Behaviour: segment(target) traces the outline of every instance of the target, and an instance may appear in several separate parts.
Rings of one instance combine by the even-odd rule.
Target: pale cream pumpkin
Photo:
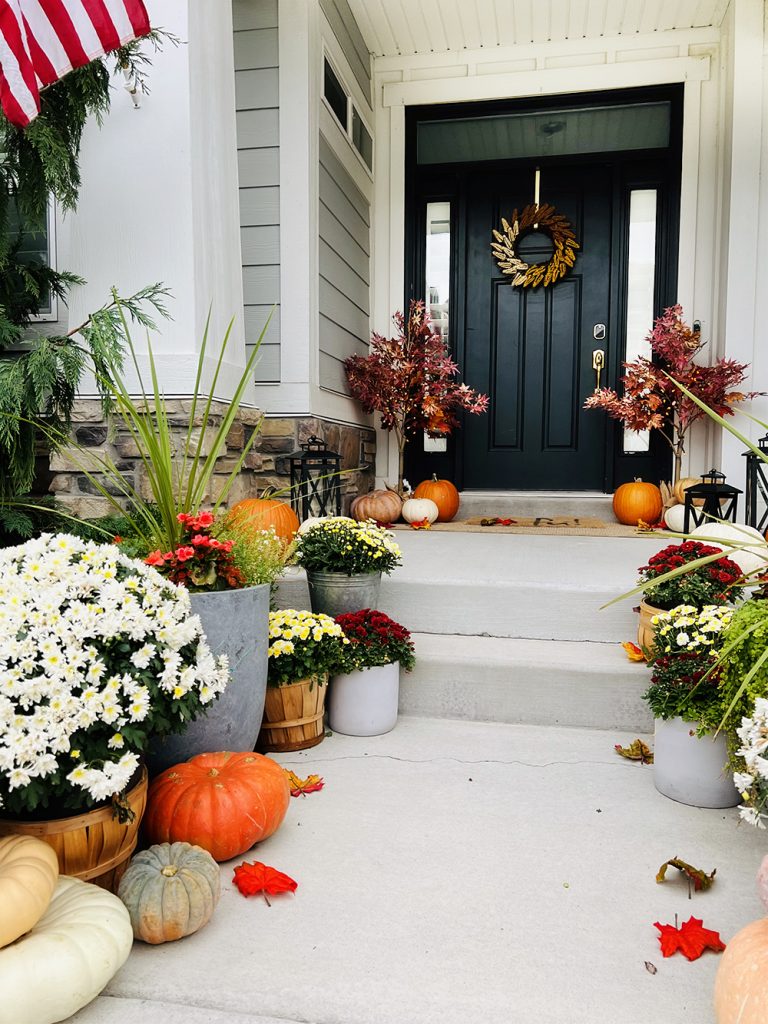
[[[439,513],[438,505],[430,499],[424,498],[411,498],[406,500],[403,504],[401,513],[403,520],[409,523],[420,522],[426,519],[431,524],[437,520]]]
[[[685,506],[682,504],[677,504],[667,508],[664,512],[664,521],[667,528],[674,533],[683,533],[684,529],[685,515]]]
[[[12,835],[0,839],[0,947],[4,947],[29,931],[40,919],[48,907],[57,881],[59,872],[57,856],[51,846],[31,836]]]
[[[219,899],[221,887],[219,866],[210,853],[200,847],[184,842],[157,844],[135,856],[120,883],[118,895],[128,909],[135,937],[150,944],[158,944],[179,939],[194,933],[209,921]]]
[[[127,909],[117,897],[98,886],[61,875],[47,910],[31,931],[11,945],[0,950],[0,1024],[50,1024],[67,1019],[96,997],[126,960],[133,942],[133,934]]]
[[[703,483],[701,478],[696,477],[680,478],[673,486],[673,494],[678,503],[685,504],[685,492],[689,487]],[[697,499],[696,504],[703,505],[703,499]]]
[[[765,1024],[768,1019],[768,917],[749,924],[730,940],[722,956],[716,978],[714,997],[717,1024]]]

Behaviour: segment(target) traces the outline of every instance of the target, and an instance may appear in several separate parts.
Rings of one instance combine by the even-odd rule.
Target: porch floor
[[[136,943],[128,961],[101,997],[71,1020],[76,1024],[421,1024],[604,1024],[615,1019],[648,1024],[713,1023],[712,990],[719,957],[711,952],[691,964],[680,955],[663,960],[652,923],[699,917],[726,940],[761,913],[752,882],[765,849],[764,835],[737,823],[737,811],[700,810],[674,803],[655,792],[651,768],[623,761],[612,746],[635,736],[604,731],[401,717],[396,729],[386,736],[362,739],[333,735],[313,750],[277,758],[301,774],[323,774],[325,790],[293,801],[282,829],[249,855],[288,873],[300,883],[296,894],[275,897],[268,908],[260,897],[245,900],[232,886],[232,864],[222,866],[223,897],[210,924],[193,937],[157,948]],[[689,900],[687,888],[676,872],[664,886],[654,882],[659,864],[675,855],[718,874],[714,889]]]

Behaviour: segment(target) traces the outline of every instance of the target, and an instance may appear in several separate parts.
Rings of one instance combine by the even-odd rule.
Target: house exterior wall
[[[278,0],[233,0],[234,56],[243,290],[243,314],[246,348],[250,352],[274,306],[267,333],[263,339],[255,376],[257,382],[276,382],[280,380],[280,202],[279,175],[279,80]]]
[[[163,282],[173,294],[169,306],[173,319],[160,324],[152,339],[160,382],[169,395],[189,394],[193,388],[204,323],[211,306],[210,342],[204,380],[210,379],[229,320],[243,308],[238,208],[232,27],[232,10],[230,4],[193,4],[186,0],[147,0],[150,19],[180,37],[182,46],[168,45],[154,56],[148,74],[151,90],[137,110],[116,79],[111,111],[100,126],[92,120],[85,128],[81,152],[82,187],[76,212],[64,218],[59,231],[59,266],[80,274],[88,283],[71,291],[67,323],[76,325],[109,300],[113,285],[127,295],[152,282]],[[236,317],[216,396],[229,399],[246,363],[241,315]],[[143,348],[143,331],[136,331],[136,347]],[[96,390],[86,383],[84,393]]]

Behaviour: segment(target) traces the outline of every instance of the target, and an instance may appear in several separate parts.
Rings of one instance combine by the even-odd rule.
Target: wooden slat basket
[[[132,821],[121,824],[115,815],[111,804],[76,816],[35,822],[0,818],[0,836],[12,834],[30,835],[42,840],[52,847],[58,856],[60,873],[94,883],[115,893],[137,843],[139,828],[146,804],[148,780],[146,767],[142,767],[140,778],[127,794],[126,801],[135,815]]]
[[[286,752],[310,748],[320,743],[324,737],[324,723],[325,697],[327,686],[327,674],[303,679],[284,685],[267,687],[263,722],[257,746],[260,751]]]

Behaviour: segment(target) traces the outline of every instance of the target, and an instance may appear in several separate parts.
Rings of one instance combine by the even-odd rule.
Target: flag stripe
[[[0,0],[0,104],[6,117],[19,126],[25,127],[39,112],[39,87],[52,84],[71,70],[148,33],[151,29],[143,0]]]
[[[88,63],[88,57],[81,43],[69,13],[62,0],[40,0],[40,4],[53,28],[67,56],[68,66],[64,68],[56,67],[60,75],[73,68]],[[37,39],[41,46],[48,54],[46,39]]]
[[[16,93],[17,83],[21,79],[37,109],[37,82],[33,66],[26,47],[27,42],[18,0],[0,0],[0,34],[9,52],[0,63],[10,73],[6,75],[8,83]],[[17,96],[17,102],[26,108],[23,98]]]
[[[38,41],[25,16],[25,25],[29,52],[36,75],[42,85],[44,86],[52,84],[58,80],[59,76],[56,69],[38,43]]]
[[[120,45],[120,36],[117,31],[103,0],[84,0],[83,6],[95,30],[101,45],[104,51],[117,49]]]

